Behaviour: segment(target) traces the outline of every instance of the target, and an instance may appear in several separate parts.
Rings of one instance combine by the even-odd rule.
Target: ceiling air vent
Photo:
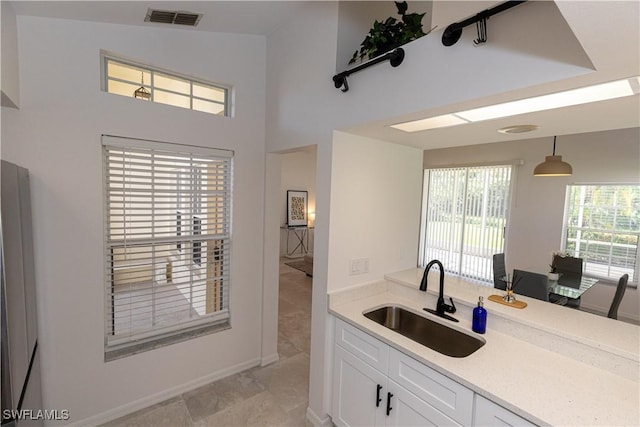
[[[169,11],[148,9],[145,19],[145,22],[149,22],[195,26],[196,26],[203,15],[189,12]]]

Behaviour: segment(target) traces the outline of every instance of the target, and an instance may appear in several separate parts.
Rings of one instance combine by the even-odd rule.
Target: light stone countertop
[[[640,327],[521,296],[517,297],[529,305],[523,309],[516,309],[486,300],[489,295],[502,292],[489,287],[479,286],[454,277],[445,278],[445,297],[452,296],[458,311],[453,316],[461,321],[456,324],[421,311],[423,307],[435,308],[438,289],[438,272],[430,272],[426,294],[418,290],[423,269],[411,269],[385,276],[385,280],[355,286],[329,294],[329,312],[513,412],[539,425],[607,425],[640,425]],[[484,296],[488,315],[485,345],[466,358],[452,358],[427,348],[364,317],[361,313],[389,304],[399,305],[444,324],[471,334],[472,311],[480,295]]]

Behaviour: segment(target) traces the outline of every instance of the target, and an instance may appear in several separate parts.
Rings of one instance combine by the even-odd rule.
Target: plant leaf
[[[406,1],[398,2],[396,0],[395,4],[399,15],[403,15],[406,13],[408,6]]]
[[[348,64],[353,64],[357,59],[358,55],[358,51],[356,50],[353,55],[351,59],[349,60]]]
[[[393,25],[396,24],[397,20],[393,17],[389,17],[384,21],[384,25],[388,27]]]
[[[424,17],[425,13],[420,14],[416,13],[410,13],[412,14],[403,15],[402,20],[406,25],[415,26],[422,26],[421,22],[423,17]]]

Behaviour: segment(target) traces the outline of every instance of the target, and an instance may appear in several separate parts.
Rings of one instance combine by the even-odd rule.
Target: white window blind
[[[105,215],[106,355],[117,355],[124,349],[138,346],[151,347],[172,338],[215,328],[229,327],[232,155],[230,151],[103,136],[104,187]]]
[[[493,281],[492,268],[492,254],[504,252],[504,235],[507,222],[512,169],[510,165],[488,166],[430,169],[425,170],[423,212],[419,264],[424,267],[433,258],[441,261],[446,271],[476,281],[489,283]]]
[[[563,248],[572,255],[583,259],[583,273],[598,278],[610,279],[616,282],[624,273],[629,274],[629,282],[637,283],[637,269],[640,264],[638,249],[640,237],[640,185],[613,185],[592,184],[588,185],[567,185],[567,197],[565,207],[565,224]]]

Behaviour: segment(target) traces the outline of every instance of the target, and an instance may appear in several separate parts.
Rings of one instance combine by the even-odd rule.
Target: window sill
[[[229,318],[227,320],[221,323],[211,324],[197,327],[193,329],[172,334],[168,336],[156,338],[152,340],[139,343],[130,344],[111,349],[105,349],[105,362],[116,360],[125,357],[181,342],[220,331],[231,329]]]

